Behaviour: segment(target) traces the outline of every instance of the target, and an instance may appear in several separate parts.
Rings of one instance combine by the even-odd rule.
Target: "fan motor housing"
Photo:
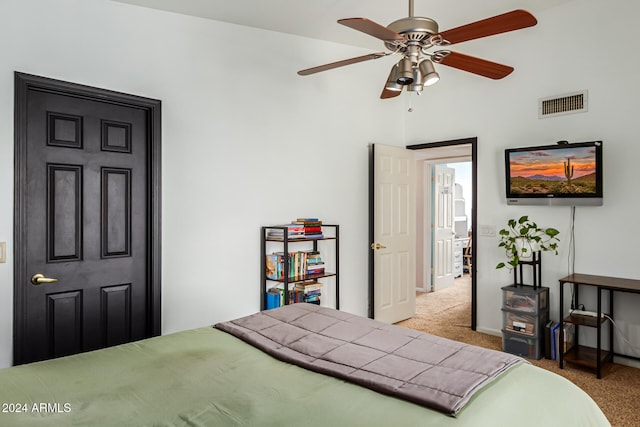
[[[437,34],[439,29],[437,22],[429,18],[423,17],[407,17],[395,21],[387,26],[388,29],[401,34],[412,32],[419,32],[433,34]]]
[[[431,35],[438,34],[438,23],[431,19],[424,17],[407,17],[395,21],[387,26],[388,29],[404,36],[405,36],[407,41],[413,41],[422,44],[423,40],[427,41]],[[395,50],[398,48],[398,44],[393,42],[385,42],[386,47],[391,50]]]

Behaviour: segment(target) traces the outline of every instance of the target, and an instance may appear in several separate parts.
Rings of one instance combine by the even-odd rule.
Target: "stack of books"
[[[291,302],[304,302],[309,303],[320,304],[320,300],[321,294],[322,284],[314,280],[309,280],[311,281],[307,281],[296,283],[294,290],[295,297],[296,299]]]
[[[288,240],[306,239],[304,226],[299,224],[289,224],[287,225],[283,225],[283,229],[278,228],[268,229],[267,236],[272,238],[283,239],[285,232],[285,227]]]
[[[292,220],[292,225],[302,226],[304,231],[304,237],[307,239],[318,239],[324,237],[322,230],[322,221],[317,218],[311,217],[305,218],[299,218],[293,222]]]
[[[324,262],[321,256],[319,251],[307,251],[306,254],[307,270],[307,274],[314,275],[323,274],[325,270],[324,267]]]

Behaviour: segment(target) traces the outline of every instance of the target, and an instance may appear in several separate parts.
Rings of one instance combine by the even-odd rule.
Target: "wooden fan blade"
[[[385,87],[382,92],[380,96],[381,99],[387,99],[399,96],[402,92],[402,90],[398,91],[390,90]]]
[[[336,21],[341,24],[372,36],[384,41],[400,40],[404,40],[404,36],[392,31],[377,23],[366,18],[347,18]]]
[[[513,72],[514,68],[512,67],[467,55],[455,52],[443,51],[439,51],[434,53],[432,60],[437,63],[445,65],[482,76],[494,79],[501,79]],[[444,54],[448,52],[445,57],[438,54],[440,53]]]
[[[297,74],[302,75],[308,75],[344,66],[373,59],[377,59],[387,55],[383,52],[378,52],[374,53],[352,58],[318,66],[298,71]]]
[[[450,44],[458,43],[470,40],[476,39],[533,26],[537,23],[536,18],[528,12],[523,10],[515,10],[506,13],[482,20],[478,21],[445,31],[439,34],[444,40]]]

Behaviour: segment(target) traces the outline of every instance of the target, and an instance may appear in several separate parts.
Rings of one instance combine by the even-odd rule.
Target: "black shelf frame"
[[[333,228],[332,235],[319,238],[302,238],[290,239],[287,234],[288,225],[261,226],[261,254],[260,273],[261,281],[260,304],[261,310],[265,310],[265,296],[268,282],[276,282],[282,284],[285,290],[283,299],[285,305],[289,305],[289,285],[295,283],[307,280],[334,277],[335,283],[335,308],[339,310],[340,305],[339,278],[339,225],[335,224],[322,224],[323,234],[326,228]],[[289,253],[289,245],[306,242],[311,242],[314,251],[318,251],[320,241],[335,241],[335,272],[325,272],[321,274],[307,274],[295,277],[290,277],[286,275],[281,279],[271,279],[266,276],[266,252],[267,242],[272,242],[281,243],[285,254]],[[283,233],[283,237],[268,237],[268,230],[281,230]],[[286,255],[283,260],[285,273],[289,271],[289,260]]]
[[[523,283],[523,265],[529,265],[532,267],[533,279],[533,289],[541,288],[541,251],[534,251],[532,254],[532,259],[529,261],[523,261],[521,258],[517,267],[513,269],[514,276],[514,280],[513,285],[517,287],[518,286],[528,286]],[[520,279],[518,282],[518,275]]]
[[[640,358],[631,355],[616,353],[614,349],[614,326],[612,320],[614,316],[614,293],[619,292],[624,292],[640,294],[640,280],[574,273],[559,280],[560,288],[560,314],[563,319],[563,323],[573,323],[576,327],[574,348],[565,354],[559,353],[558,364],[560,369],[564,369],[564,361],[594,370],[598,379],[602,378],[602,370],[607,362],[613,362],[613,356],[619,356],[635,360],[640,360]],[[586,286],[595,287],[597,298],[596,317],[578,316],[564,316],[564,286],[568,283],[574,286],[574,298],[572,302],[574,307],[579,307],[579,292],[581,287]],[[596,348],[579,345],[578,338],[578,330],[580,326],[597,328]],[[608,321],[609,350],[602,349],[602,330]],[[603,291],[607,291],[608,301],[608,313],[603,317]],[[559,341],[563,342],[563,328],[559,328]]]
[[[573,303],[578,307],[580,283],[560,279],[560,316],[563,317],[562,323],[569,323],[575,325],[574,339],[575,340],[573,348],[565,353],[559,351],[558,364],[560,369],[564,369],[564,361],[573,364],[594,370],[598,379],[602,379],[602,369],[605,363],[613,361],[613,338],[614,334],[612,322],[609,322],[609,351],[602,350],[602,327],[604,323],[608,321],[608,318],[602,318],[602,294],[600,286],[597,289],[597,317],[579,316],[563,316],[564,287],[565,283],[574,283],[574,299]],[[579,332],[580,326],[591,327],[596,328],[596,348],[579,345]],[[608,293],[609,299],[609,316],[613,316],[613,296],[610,289]],[[559,342],[564,342],[564,327],[559,327]]]

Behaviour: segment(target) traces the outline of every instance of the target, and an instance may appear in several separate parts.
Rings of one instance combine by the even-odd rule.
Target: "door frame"
[[[147,337],[161,335],[161,101],[149,98],[18,72],[14,73],[15,102],[14,107],[14,270],[14,335],[13,344],[14,364],[22,359],[22,339],[26,321],[23,309],[26,300],[25,283],[30,283],[26,266],[27,255],[26,234],[26,208],[27,172],[26,168],[27,144],[27,95],[30,90],[61,94],[87,100],[111,103],[147,111],[147,201],[147,292]]]
[[[449,147],[468,144],[471,146],[472,180],[472,200],[471,223],[472,230],[471,237],[471,248],[472,252],[471,259],[471,330],[475,331],[477,327],[477,296],[476,263],[477,227],[477,137],[471,137],[467,138],[442,141],[430,143],[425,143],[410,145],[404,147],[411,150],[420,150],[432,148]]]

